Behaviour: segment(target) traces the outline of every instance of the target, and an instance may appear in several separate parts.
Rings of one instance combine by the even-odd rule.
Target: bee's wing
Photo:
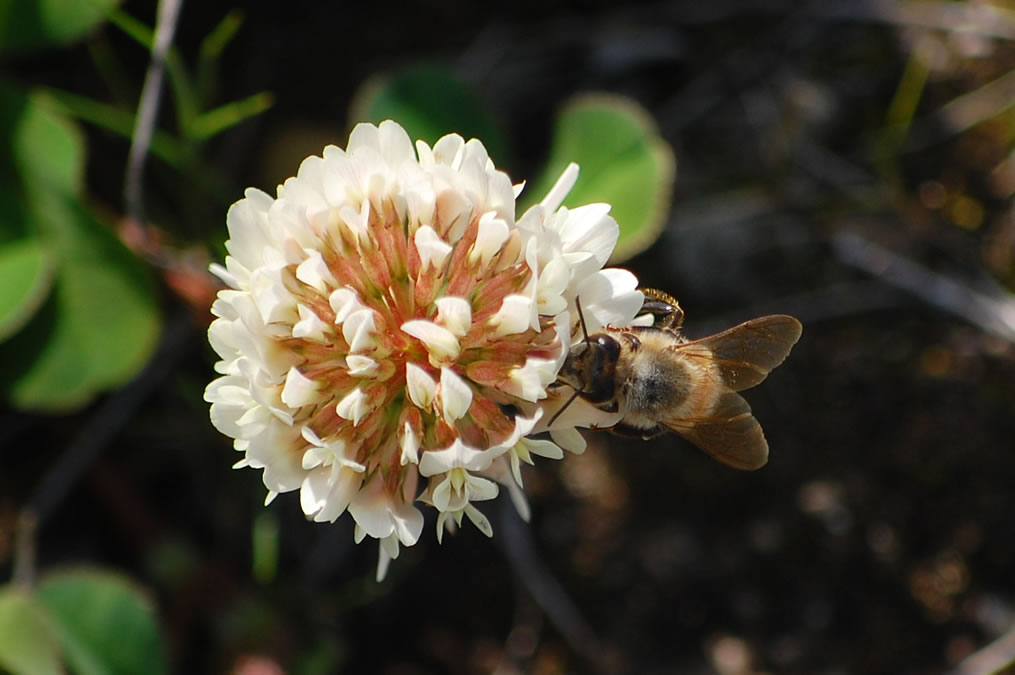
[[[766,465],[768,458],[768,445],[760,425],[753,416],[749,405],[739,394],[727,389],[717,397],[709,415],[692,418],[677,418],[661,420],[661,424],[680,435],[718,461],[740,470],[754,470]]]
[[[676,346],[684,357],[706,359],[718,368],[724,384],[734,391],[741,391],[755,386],[764,380],[771,370],[783,362],[802,333],[802,326],[796,318],[786,315],[771,315],[750,320],[720,333]]]
[[[710,381],[696,385],[713,388],[717,392],[708,410],[700,410],[692,417],[677,417],[661,420],[662,425],[679,434],[719,461],[738,469],[749,470],[761,468],[768,460],[768,446],[761,427],[752,414],[749,404],[736,392],[755,386],[764,380],[770,371],[782,363],[802,333],[802,326],[796,318],[784,315],[772,315],[751,320],[720,333],[673,347],[683,359],[699,362],[699,370]]]

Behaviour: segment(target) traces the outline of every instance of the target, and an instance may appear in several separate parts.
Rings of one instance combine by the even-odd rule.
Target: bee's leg
[[[642,312],[651,314],[654,318],[654,328],[677,331],[683,322],[684,314],[677,300],[668,294],[658,290],[645,288],[641,289],[645,297],[642,308]]]
[[[664,434],[668,431],[665,427],[657,426],[649,428],[641,428],[632,426],[621,422],[614,426],[604,429],[609,431],[615,435],[626,438],[633,438],[641,440],[648,440]]]

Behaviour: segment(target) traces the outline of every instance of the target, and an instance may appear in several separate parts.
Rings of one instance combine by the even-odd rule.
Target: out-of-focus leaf
[[[0,388],[17,407],[41,410],[58,410],[79,406],[100,391],[120,385],[132,377],[147,361],[156,344],[160,323],[150,280],[140,263],[116,238],[76,201],[53,199],[38,208],[54,246],[60,253],[61,263],[51,296],[22,330],[6,342],[0,352]]]
[[[44,300],[53,285],[54,273],[53,257],[45,246],[35,237],[0,244],[0,342],[17,331],[28,321]]]
[[[660,136],[648,113],[636,103],[625,99],[602,96],[582,96],[568,103],[558,117],[547,165],[542,173],[525,191],[528,205],[543,198],[570,162],[579,163],[580,172],[577,182],[563,203],[570,207],[590,203],[608,203],[612,205],[611,214],[620,225],[620,237],[610,262],[620,262],[649,247],[659,237],[670,202],[674,177],[675,161],[671,148]]]
[[[84,145],[82,135],[73,123],[47,106],[44,95],[36,94],[27,96],[9,87],[0,85],[0,133],[3,137],[0,155],[0,176],[26,184],[45,185],[47,189],[66,194],[78,194],[83,183]]]
[[[244,120],[257,115],[270,108],[273,103],[273,96],[267,92],[262,92],[246,98],[228,103],[199,115],[191,121],[186,131],[189,137],[198,141],[204,141]]]
[[[121,0],[0,0],[0,52],[41,47],[66,45],[85,36],[105,20],[110,10],[120,4]]]
[[[134,113],[96,100],[59,90],[47,89],[44,96],[39,99],[39,103],[56,113],[72,117],[117,134],[126,139],[132,138],[135,121]],[[165,131],[155,130],[152,138],[150,147],[152,154],[179,170],[187,169],[187,158],[180,142]]]
[[[48,609],[71,668],[77,673],[85,675],[131,675],[137,673],[156,675],[166,672],[166,658],[153,604],[147,594],[124,577],[99,570],[79,569],[47,575],[38,586],[39,601]]]
[[[154,347],[160,326],[152,286],[140,262],[83,205],[77,195],[81,189],[84,152],[81,136],[73,123],[58,112],[46,96],[25,96],[9,88],[0,87],[0,147],[0,191],[0,246],[26,240],[35,241],[49,262],[33,260],[41,254],[27,250],[15,251],[10,269],[19,271],[18,279],[5,280],[4,291],[13,310],[10,331],[21,329],[3,343],[0,353],[0,393],[19,407],[43,410],[63,409],[83,404],[95,393],[124,383],[143,366]],[[43,303],[48,284],[53,288]]]
[[[481,140],[492,158],[502,167],[508,163],[507,148],[499,126],[487,108],[468,85],[446,69],[434,66],[413,66],[366,81],[354,97],[349,118],[354,122],[366,121],[378,123],[386,119],[393,119],[403,126],[413,140],[421,139],[432,145],[439,138],[450,133],[458,133],[466,139],[477,138]]]
[[[9,585],[0,589],[0,669],[13,675],[60,675],[64,672],[61,664],[59,642],[45,611],[27,591]]]

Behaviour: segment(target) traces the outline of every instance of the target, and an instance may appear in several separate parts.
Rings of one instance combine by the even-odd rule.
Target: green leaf
[[[105,21],[110,10],[119,4],[122,0],[0,0],[0,52],[43,47],[67,45],[85,36]]]
[[[604,202],[612,205],[611,214],[620,225],[620,237],[611,259],[613,263],[623,261],[644,250],[658,239],[665,221],[672,193],[675,169],[675,161],[671,148],[660,136],[648,113],[635,102],[617,97],[583,96],[574,99],[566,105],[557,118],[553,141],[547,163],[541,175],[525,189],[526,204],[535,203],[546,194],[570,162],[576,162],[580,167],[579,179],[563,203],[568,207]]]
[[[69,120],[46,104],[46,97],[41,94],[26,95],[8,86],[0,85],[0,132],[2,139],[0,149],[0,178],[13,182],[43,184],[47,189],[66,194],[79,194],[83,183],[84,153],[84,141],[79,129]]]
[[[47,88],[39,98],[39,103],[54,114],[72,117],[112,132],[128,140],[132,138],[135,121],[135,114],[108,104],[68,92]],[[187,159],[181,142],[165,131],[155,130],[152,138],[150,147],[152,154],[180,171],[187,169]]]
[[[39,239],[31,237],[0,245],[0,342],[16,332],[27,322],[39,307],[52,287],[54,276],[54,260],[50,252]]]
[[[13,675],[60,675],[64,672],[61,663],[58,638],[43,608],[23,589],[9,585],[0,589],[0,669]]]
[[[187,135],[194,140],[203,142],[231,127],[270,108],[273,103],[273,96],[267,92],[261,92],[248,97],[228,103],[199,115],[194,118],[186,130]]]
[[[469,86],[445,68],[420,64],[366,81],[354,96],[349,118],[354,122],[367,121],[375,123],[391,119],[402,125],[413,140],[421,139],[432,145],[439,138],[450,133],[458,133],[466,139],[479,138],[499,167],[508,165],[507,148],[499,126],[487,108]]]
[[[124,577],[99,570],[77,569],[48,575],[38,584],[39,601],[48,609],[71,669],[81,675],[131,675],[137,673],[156,675],[167,672],[165,650],[159,631],[155,609],[149,595]]]
[[[0,357],[0,388],[16,406],[30,409],[56,411],[81,406],[98,392],[124,384],[144,365],[156,345],[160,323],[151,282],[139,261],[89,212],[73,199],[60,200],[52,197],[44,204],[36,203],[40,220],[61,260],[52,294],[26,326],[4,344]]]
[[[53,99],[38,95],[26,96],[0,85],[0,144],[8,144],[7,152],[0,151],[0,250],[15,246],[5,260],[0,336],[16,331],[0,348],[0,392],[18,407],[42,410],[64,409],[83,404],[97,392],[122,384],[142,367],[153,350],[160,328],[152,285],[143,266],[80,201],[84,149],[78,128],[50,105]],[[46,287],[52,285],[51,292],[46,299]]]

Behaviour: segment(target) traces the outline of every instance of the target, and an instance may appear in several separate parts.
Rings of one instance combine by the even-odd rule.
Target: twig
[[[900,26],[933,29],[957,33],[964,33],[1004,39],[1015,39],[1015,13],[984,3],[959,3],[928,0],[863,0],[847,2],[812,2],[807,13],[822,18],[880,22]]]
[[[127,421],[169,375],[184,352],[184,348],[192,337],[193,327],[187,316],[180,314],[169,318],[159,347],[142,372],[129,384],[107,398],[79,432],[76,438],[57,461],[52,465],[39,484],[25,509],[41,525],[60,503],[82,474],[117,435]]]
[[[143,181],[144,168],[155,126],[164,77],[166,56],[174,35],[179,16],[182,0],[160,0],[150,60],[139,102],[128,160],[124,189],[125,206],[128,217],[138,224],[144,224]]]
[[[743,310],[693,321],[687,333],[692,338],[714,334],[753,317],[768,314],[790,314],[802,321],[805,325],[871,311],[890,309],[911,301],[910,297],[894,286],[878,280],[836,284],[795,294],[782,296],[760,303],[754,303]]]
[[[35,537],[38,521],[34,514],[24,509],[19,515],[15,529],[14,552],[14,561],[12,579],[14,585],[24,588],[29,588],[34,584],[35,572]]]
[[[979,675],[987,673],[993,673],[1012,672],[1006,669],[1015,665],[1015,627],[997,639],[963,659],[948,675]]]
[[[499,522],[497,539],[516,576],[529,592],[575,654],[585,659],[587,665],[596,673],[612,673],[623,672],[614,655],[608,652],[562,586],[538,557],[528,526],[521,520],[508,499],[499,499]]]
[[[934,306],[963,318],[986,332],[1015,344],[1015,298],[998,288],[985,292],[975,290],[966,283],[931,270],[858,235],[849,233],[833,235],[832,242],[836,252],[842,261],[865,271],[890,284],[906,291]]]

